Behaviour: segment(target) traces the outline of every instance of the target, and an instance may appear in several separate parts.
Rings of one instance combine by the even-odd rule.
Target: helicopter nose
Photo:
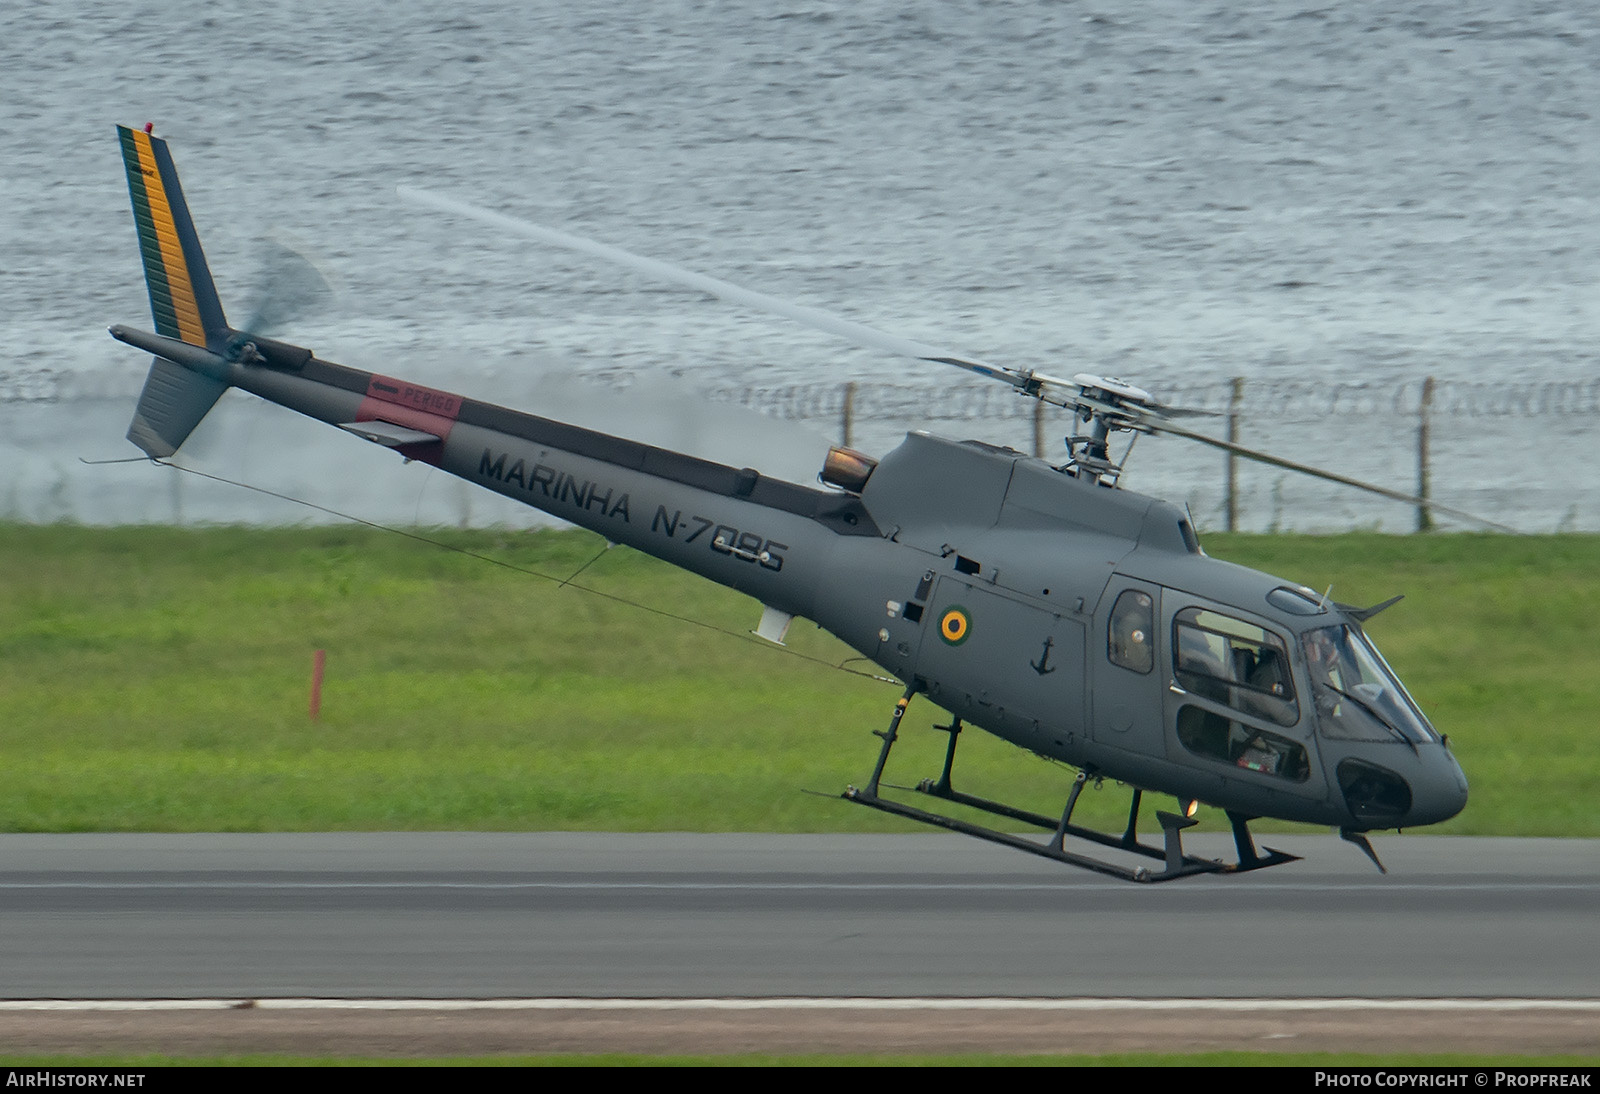
[[[1425,773],[1412,781],[1412,806],[1407,815],[1407,823],[1411,826],[1434,824],[1447,820],[1461,812],[1468,799],[1468,785],[1463,771],[1453,755],[1441,744],[1425,766]]]

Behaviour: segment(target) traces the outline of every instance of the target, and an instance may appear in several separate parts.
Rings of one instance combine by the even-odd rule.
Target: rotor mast
[[[1069,460],[1063,468],[1092,483],[1115,487],[1138,434],[1147,430],[1141,423],[1150,412],[1159,412],[1160,404],[1146,391],[1119,379],[1078,373],[1073,380],[1078,392],[1065,404],[1074,411],[1076,419],[1089,425],[1089,433],[1065,437]],[[1110,435],[1124,431],[1135,434],[1121,460],[1112,460],[1109,450]]]

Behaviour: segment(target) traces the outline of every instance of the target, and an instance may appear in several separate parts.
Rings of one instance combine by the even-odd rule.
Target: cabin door
[[[1165,695],[1168,673],[1164,671],[1166,650],[1159,621],[1161,617],[1160,587],[1114,574],[1101,601],[1102,613],[1096,616],[1088,657],[1092,686],[1092,737],[1096,743],[1163,760],[1166,754]]]

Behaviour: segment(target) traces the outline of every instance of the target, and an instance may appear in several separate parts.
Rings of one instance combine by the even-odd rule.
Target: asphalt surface
[[[0,995],[7,999],[721,997],[1337,998],[1590,998],[1600,996],[1600,841],[1388,837],[1374,840],[1388,875],[1332,835],[1263,839],[1307,860],[1243,876],[1197,877],[1151,887],[1112,880],[955,835],[850,836],[403,833],[267,835],[0,835]],[[1192,839],[1192,850],[1221,856],[1230,843],[1225,836]]]

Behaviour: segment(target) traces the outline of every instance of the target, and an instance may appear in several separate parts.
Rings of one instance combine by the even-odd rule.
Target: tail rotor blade
[[[239,330],[246,335],[268,336],[286,327],[294,320],[326,306],[333,298],[333,291],[322,273],[304,254],[278,241],[268,239],[263,246],[256,301],[246,322]]]

